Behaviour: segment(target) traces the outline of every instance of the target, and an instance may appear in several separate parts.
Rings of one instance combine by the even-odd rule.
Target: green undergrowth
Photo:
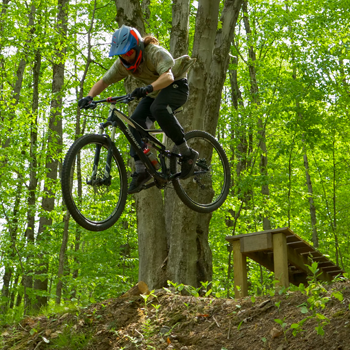
[[[224,339],[229,338],[231,333],[240,338],[250,332],[249,321],[260,318],[260,322],[270,322],[270,328],[276,328],[277,338],[286,344],[305,335],[314,333],[317,338],[324,339],[330,329],[331,323],[344,318],[344,328],[350,321],[350,312],[349,281],[344,278],[338,278],[335,284],[325,284],[317,280],[320,272],[316,262],[309,266],[311,273],[307,286],[300,283],[299,287],[282,288],[276,289],[263,296],[254,295],[241,299],[216,298],[210,283],[204,283],[198,288],[168,281],[168,287],[150,292],[130,300],[121,298],[109,299],[102,303],[97,303],[81,307],[71,303],[64,306],[50,305],[39,313],[0,327],[0,349],[13,350],[53,349],[70,350],[88,350],[102,348],[98,342],[108,341],[119,349],[163,349],[168,344],[174,345],[176,334],[185,334],[197,346],[189,349],[199,349],[203,337],[213,331],[212,337],[220,337],[215,332],[225,333]],[[262,348],[270,348],[271,340],[265,329],[258,332],[256,324],[251,331],[251,336],[259,334]],[[231,349],[223,340],[222,349]],[[203,330],[202,338],[192,339]],[[270,311],[263,315],[265,309]]]

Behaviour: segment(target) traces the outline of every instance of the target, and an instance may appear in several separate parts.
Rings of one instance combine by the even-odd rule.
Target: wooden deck
[[[247,284],[247,279],[246,258],[248,257],[275,273],[275,277],[279,282],[279,286],[288,287],[290,283],[297,285],[301,283],[307,284],[307,276],[311,273],[309,269],[305,264],[310,265],[316,260],[321,273],[318,279],[326,281],[331,281],[336,276],[345,272],[342,269],[293,232],[288,227],[276,229],[234,236],[227,236],[226,239],[232,246],[234,257],[233,261],[234,267],[234,275],[235,297],[242,297],[248,295]]]

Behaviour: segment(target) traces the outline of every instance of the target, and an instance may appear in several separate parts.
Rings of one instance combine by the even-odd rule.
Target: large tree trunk
[[[146,34],[145,33],[145,29],[142,10],[139,0],[115,0],[115,3],[117,11],[116,20],[120,28],[123,24],[137,28],[142,35]]]
[[[190,4],[190,0],[173,0],[172,11],[172,24],[170,40],[170,51],[173,57],[175,58],[179,57],[188,53],[189,39],[189,20]]]
[[[52,92],[53,98],[51,102],[50,111],[48,146],[48,152],[46,162],[46,166],[49,170],[46,177],[44,191],[45,194],[42,200],[42,208],[44,213],[39,222],[39,228],[37,238],[37,243],[39,246],[50,239],[49,229],[52,224],[52,219],[49,214],[54,210],[55,194],[53,190],[53,184],[57,181],[58,165],[59,161],[57,155],[61,153],[62,143],[62,117],[61,113],[62,107],[62,90],[64,83],[64,56],[66,51],[65,47],[65,43],[67,33],[68,13],[68,8],[69,0],[59,0],[58,4],[57,27],[57,31],[59,35],[57,43],[58,50],[56,52],[56,62],[53,66],[53,71]],[[40,291],[44,294],[37,296],[37,300],[34,306],[35,309],[39,309],[47,304],[47,296],[48,280],[47,276],[48,270],[48,257],[43,254],[40,257],[41,263],[36,274],[43,276],[40,278],[36,278],[34,284],[35,289]],[[55,147],[55,152],[50,151],[50,147]]]
[[[190,98],[183,115],[187,120],[182,122],[187,131],[193,129],[200,129],[208,131],[215,136],[223,85],[228,67],[230,46],[232,40],[241,2],[242,1],[225,1],[224,7],[221,18],[222,28],[217,30],[219,7],[218,1],[199,1],[196,22],[196,29],[192,54],[197,60],[189,75]],[[212,256],[208,241],[210,214],[199,214],[188,210],[177,197],[173,202],[172,226],[170,236],[170,247],[168,265],[168,279],[178,282],[199,286],[201,281],[212,280]]]
[[[137,210],[138,242],[139,256],[139,280],[144,282],[152,289],[165,286],[166,282],[166,277],[164,271],[164,262],[167,256],[167,246],[164,214],[162,192],[154,186],[146,191],[145,190],[135,195],[136,206]],[[123,24],[134,26],[140,31],[141,35],[145,34],[144,24],[140,15],[142,12],[139,2],[135,1],[124,0],[122,1],[116,1],[117,11],[117,18],[119,26]],[[136,86],[134,79],[127,79],[125,83],[126,90],[130,92]],[[129,110],[130,114],[134,108],[134,103]]]
[[[151,289],[163,286],[167,279],[175,282],[199,286],[201,281],[211,280],[212,274],[211,252],[208,243],[208,229],[211,215],[195,213],[182,204],[172,189],[166,189],[164,210],[161,192],[157,188],[153,188],[135,195],[136,201],[139,242],[139,256],[140,262],[139,279],[145,281]],[[198,11],[196,19],[196,30],[192,55],[197,59],[189,75],[190,97],[184,112],[178,119],[186,131],[194,129],[209,129],[215,136],[221,93],[228,63],[228,54],[241,1],[226,1],[222,19],[222,29],[217,30],[219,7],[219,0],[203,0],[198,2]],[[171,49],[174,56],[187,53],[188,31],[188,22],[182,18],[187,16],[189,6],[187,1],[176,1],[173,5],[173,25],[171,41]],[[142,34],[143,25],[138,22],[136,17],[140,11],[138,2],[116,1],[118,15],[117,15],[119,26],[123,23],[131,25],[139,24],[138,28]],[[208,101],[214,101],[212,106]],[[186,11],[180,13],[176,11]]]
[[[208,242],[208,228],[211,216],[210,214],[201,214],[191,211],[181,202],[172,189],[168,189],[166,197],[166,208],[168,243],[169,250],[167,264],[167,279],[177,283],[182,283],[199,287],[201,281],[212,280],[212,257]],[[219,6],[219,0],[209,1],[202,0],[198,2],[198,6],[192,55],[196,60],[188,76],[190,94],[189,99],[179,120],[186,131],[198,129],[204,130],[204,118],[203,114],[205,99],[207,92],[207,81],[210,67],[218,20]]]

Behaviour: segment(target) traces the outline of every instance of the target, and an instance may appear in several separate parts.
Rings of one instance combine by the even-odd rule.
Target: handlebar
[[[97,104],[106,102],[109,103],[116,103],[114,102],[123,103],[128,103],[135,99],[133,98],[135,97],[131,97],[131,94],[129,94],[122,96],[110,97],[101,100],[95,101],[92,100],[89,104],[81,108],[82,109],[93,109],[97,107]]]

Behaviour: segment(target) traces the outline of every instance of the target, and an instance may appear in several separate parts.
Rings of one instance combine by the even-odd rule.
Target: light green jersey
[[[143,61],[136,70],[136,72],[128,71],[121,62],[119,58],[118,58],[102,78],[105,83],[110,85],[110,84],[115,83],[125,78],[130,75],[139,80],[142,86],[151,84],[161,75],[171,69],[174,76],[174,80],[178,80],[186,77],[189,69],[196,60],[192,59],[187,55],[182,56],[174,60],[170,53],[165,49],[157,45],[150,44],[146,46],[143,52]],[[160,92],[159,91],[155,91],[147,96],[154,97]]]

